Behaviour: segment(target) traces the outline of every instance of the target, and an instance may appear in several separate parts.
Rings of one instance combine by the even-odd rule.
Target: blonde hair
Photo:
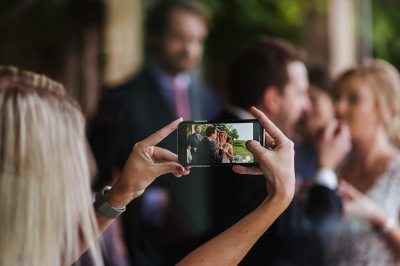
[[[400,122],[400,78],[399,73],[393,65],[383,60],[376,59],[374,60],[367,60],[363,62],[355,67],[348,70],[341,75],[336,82],[334,89],[334,96],[337,96],[339,85],[346,79],[355,76],[362,77],[370,86],[373,91],[378,110],[382,119],[386,132],[389,137],[393,137],[399,128]]]
[[[224,131],[220,131],[218,134],[218,136],[223,135],[223,136],[226,141],[227,133]]]
[[[67,96],[62,85],[44,76],[10,67],[0,67],[0,237],[0,265],[53,265],[70,264],[80,256],[80,246],[84,244],[93,246],[90,250],[95,265],[103,265],[101,252],[94,240],[99,234],[91,198],[87,149],[84,118],[78,104]]]

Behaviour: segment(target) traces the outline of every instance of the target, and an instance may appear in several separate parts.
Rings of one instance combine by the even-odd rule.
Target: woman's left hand
[[[122,172],[120,177],[109,192],[107,192],[104,196],[108,203],[112,206],[118,208],[125,206],[133,199],[141,195],[144,191],[157,177],[167,173],[171,173],[178,177],[189,174],[190,170],[178,164],[178,156],[170,151],[155,146],[177,128],[182,119],[181,117],[155,133],[144,140],[135,144]]]
[[[344,217],[349,219],[352,218],[364,219],[369,221],[375,224],[382,223],[380,222],[385,216],[384,214],[377,205],[364,194],[357,190],[354,186],[343,180],[341,180],[339,184],[339,192],[340,190],[344,209]]]

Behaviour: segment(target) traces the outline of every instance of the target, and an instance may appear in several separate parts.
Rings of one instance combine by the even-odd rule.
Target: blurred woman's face
[[[374,133],[377,127],[382,123],[376,103],[375,97],[372,89],[365,79],[359,76],[353,76],[345,79],[339,85],[339,96],[336,102],[336,113],[338,118],[347,122],[349,126],[352,137],[354,140],[359,139]]]
[[[315,85],[311,85],[309,89],[309,93],[311,102],[311,107],[309,115],[307,121],[307,125],[313,135],[317,133],[321,130],[325,128],[330,121],[334,118],[334,106],[330,95]]]
[[[221,140],[225,139],[224,134],[220,134],[219,137],[220,141]]]

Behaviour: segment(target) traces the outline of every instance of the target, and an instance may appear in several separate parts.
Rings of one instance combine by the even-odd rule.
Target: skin
[[[257,106],[262,111],[281,129],[284,134],[290,138],[295,134],[295,127],[304,113],[308,111],[311,105],[308,93],[309,84],[307,74],[307,70],[304,64],[300,61],[292,61],[287,66],[287,72],[290,79],[283,89],[283,94],[274,86],[266,88],[263,99]]]
[[[221,133],[218,136],[219,142],[217,146],[216,144],[216,147],[217,151],[220,147],[221,145],[224,148],[226,146],[226,142],[225,135]]]
[[[232,160],[233,160],[234,156],[233,152],[233,148],[231,148],[227,151],[224,150],[224,153],[227,154],[228,158]],[[230,139],[230,140],[225,143],[232,144],[232,139]]]
[[[319,132],[326,128],[330,122],[334,119],[335,114],[335,110],[333,102],[329,94],[317,86],[312,84],[311,83],[309,90],[309,94],[311,102],[311,107],[307,119],[307,126],[310,131],[312,136],[317,136]]]
[[[383,227],[387,218],[377,205],[366,197],[365,193],[373,187],[380,176],[385,170],[387,164],[390,160],[399,155],[399,151],[391,144],[384,128],[384,125],[377,107],[376,100],[372,89],[363,77],[353,76],[342,81],[339,87],[339,98],[336,105],[338,117],[346,121],[349,126],[353,142],[353,155],[343,167],[340,176],[343,180],[340,186],[343,196],[345,217],[350,218],[362,218],[379,227]],[[397,252],[400,252],[400,226],[398,225],[384,235],[393,246]]]
[[[264,113],[279,127],[286,136],[293,138],[296,126],[301,118],[303,114],[310,112],[311,107],[311,103],[308,91],[310,86],[308,80],[307,70],[304,64],[300,61],[294,61],[287,64],[287,69],[289,80],[285,86],[282,93],[274,86],[268,87],[265,91],[263,99],[257,106]],[[345,123],[339,123],[333,120],[329,130],[324,131],[322,136],[317,143],[318,157],[318,166],[336,169],[339,164],[343,159],[351,147],[349,130]],[[268,140],[272,143],[273,140]]]
[[[260,167],[252,167],[234,166],[233,171],[242,174],[263,174],[266,179],[268,195],[259,207],[230,228],[187,255],[178,265],[237,265],[243,258],[258,239],[287,207],[293,198],[295,185],[294,168],[294,145],[282,132],[275,137],[276,147],[273,151],[265,149],[256,140],[251,140],[246,143],[247,149],[251,151],[260,163]],[[170,172],[177,176],[187,175],[190,171],[177,163],[177,155],[155,146],[159,142],[176,129],[182,119],[178,119],[146,139],[136,144],[119,178],[111,190],[104,195],[107,202],[114,207],[122,207],[143,193],[147,186],[151,184],[159,175]],[[253,107],[250,111],[266,129],[266,135],[272,136],[278,129],[262,112]],[[101,233],[109,226],[113,220],[104,216],[96,210],[96,215]],[[216,138],[216,132],[209,139]],[[82,252],[86,249],[82,245]]]
[[[156,52],[153,59],[158,66],[166,73],[172,76],[175,76],[182,72],[188,71],[196,67],[200,61],[203,53],[204,41],[207,36],[208,32],[206,23],[199,17],[187,11],[179,9],[176,9],[171,11],[169,18],[169,22],[164,33],[156,37],[154,43],[156,46]]]
[[[184,258],[178,265],[237,265],[247,253],[258,239],[288,205],[293,198],[295,181],[294,176],[294,156],[293,143],[281,133],[276,136],[276,150],[270,151],[260,146],[258,142],[253,140],[247,142],[246,146],[249,151],[253,147],[252,152],[260,163],[260,167],[250,167],[234,166],[232,169],[236,172],[242,174],[263,174],[267,181],[268,196],[260,206],[237,223],[219,235],[197,249]],[[278,129],[262,112],[253,107],[251,112],[267,130],[267,135],[273,135]]]

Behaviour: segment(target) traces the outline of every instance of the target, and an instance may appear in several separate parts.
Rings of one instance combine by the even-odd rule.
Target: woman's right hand
[[[181,118],[174,121],[142,141],[135,144],[122,172],[120,177],[116,182],[111,190],[104,195],[107,201],[111,206],[119,208],[125,206],[133,199],[141,195],[148,186],[159,176],[167,173],[171,173],[178,177],[189,174],[190,171],[188,167],[184,167],[178,163],[178,156],[175,154],[165,149],[155,146],[177,128],[182,119]]]
[[[258,141],[252,140],[246,142],[246,148],[253,153],[259,163],[259,167],[254,167],[234,166],[233,171],[240,174],[245,174],[258,175],[263,174],[267,180],[268,199],[274,198],[278,198],[285,201],[288,205],[293,198],[295,189],[294,153],[294,143],[286,137],[262,112],[254,107],[253,106],[250,110],[256,119],[257,118],[266,131],[266,146],[272,146],[272,142],[275,142],[273,150],[269,150],[261,146]]]

